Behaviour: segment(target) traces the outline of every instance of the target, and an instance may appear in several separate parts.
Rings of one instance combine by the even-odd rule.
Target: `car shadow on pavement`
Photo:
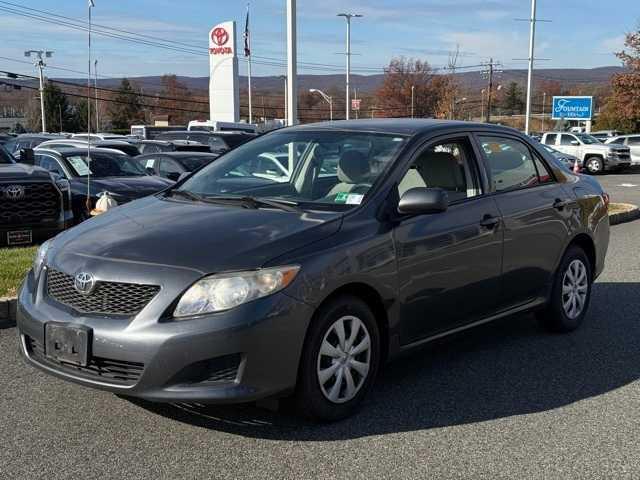
[[[530,315],[520,315],[487,325],[434,344],[383,367],[376,384],[360,412],[351,418],[331,424],[317,424],[301,419],[290,407],[274,412],[252,406],[208,406],[196,404],[155,404],[138,400],[130,400],[140,407],[162,416],[199,427],[261,439],[307,441],[340,440],[466,424],[550,410],[603,394],[636,381],[640,376],[640,283],[598,283],[594,287],[590,312],[582,328],[569,335],[547,334]]]

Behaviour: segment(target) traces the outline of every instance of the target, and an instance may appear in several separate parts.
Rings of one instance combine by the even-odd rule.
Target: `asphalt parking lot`
[[[348,420],[330,425],[312,425],[286,410],[276,413],[250,406],[236,407],[206,407],[198,405],[160,405],[128,400],[54,379],[26,365],[18,356],[15,328],[0,331],[0,478],[364,478],[640,478],[640,292],[639,221],[613,227],[606,270],[595,285],[590,312],[583,328],[571,335],[549,335],[540,328],[531,315],[510,318],[441,342],[385,367],[373,393],[360,414]],[[615,201],[640,203],[640,173],[598,176]]]

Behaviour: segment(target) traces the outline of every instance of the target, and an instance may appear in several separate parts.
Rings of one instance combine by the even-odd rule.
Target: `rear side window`
[[[523,143],[517,140],[498,137],[483,136],[479,137],[483,149],[488,160],[491,171],[494,191],[501,191],[524,188],[538,185],[540,181],[534,160],[528,147]],[[546,175],[550,177],[547,170]]]
[[[548,145],[555,145],[557,137],[557,134],[550,134],[546,136],[545,141],[544,143]]]

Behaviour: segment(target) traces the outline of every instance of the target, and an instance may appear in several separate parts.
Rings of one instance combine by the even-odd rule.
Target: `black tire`
[[[592,267],[587,256],[582,248],[574,245],[568,249],[556,273],[553,287],[549,304],[545,309],[536,314],[541,323],[550,331],[560,333],[566,333],[576,330],[583,322],[588,310],[591,294],[593,280]],[[563,293],[565,281],[571,282],[565,277],[570,266],[575,265],[574,262],[579,262],[584,266],[586,278],[586,290],[584,299],[584,303],[578,315],[574,316],[569,316],[564,306],[565,301],[568,301],[571,293]]]
[[[364,301],[357,297],[349,295],[345,295],[336,298],[323,305],[316,313],[308,332],[301,358],[296,395],[296,401],[299,411],[304,415],[312,419],[322,421],[336,421],[352,415],[357,411],[374,382],[378,371],[380,360],[380,338],[378,326],[373,313]],[[357,378],[362,380],[361,385],[354,396],[350,400],[339,403],[332,402],[325,394],[320,384],[318,371],[322,362],[331,361],[330,366],[339,361],[325,356],[319,359],[320,348],[335,323],[345,317],[354,317],[362,322],[360,326],[365,328],[370,340],[369,355],[369,368],[367,374]],[[343,392],[342,384],[346,395],[346,376],[343,383],[342,377],[338,391]],[[331,388],[330,381],[324,384],[325,391]],[[354,373],[350,378],[355,379],[358,374]],[[352,357],[355,359],[362,360],[362,357]],[[357,339],[352,345],[359,344]],[[333,384],[338,382],[335,378]],[[346,335],[347,339],[351,330]],[[364,335],[357,338],[363,339]]]
[[[584,162],[585,168],[589,174],[594,175],[600,174],[604,173],[604,164],[603,160],[599,157],[592,156],[594,157],[587,157]]]

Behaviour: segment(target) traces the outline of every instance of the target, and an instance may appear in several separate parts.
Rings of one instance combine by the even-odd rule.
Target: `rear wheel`
[[[588,172],[593,175],[599,174],[604,171],[604,164],[602,159],[598,157],[588,157],[585,162],[585,166]]]
[[[556,274],[550,302],[547,308],[538,314],[539,319],[549,330],[557,332],[569,332],[578,328],[582,323],[587,312],[591,295],[592,279],[591,265],[584,251],[579,246],[572,246],[566,253]]]
[[[370,308],[359,298],[351,296],[341,296],[331,301],[319,310],[310,329],[302,356],[297,393],[298,404],[303,413],[315,419],[327,421],[335,421],[352,415],[358,408],[372,385],[378,370],[380,357],[379,334],[375,318]]]

